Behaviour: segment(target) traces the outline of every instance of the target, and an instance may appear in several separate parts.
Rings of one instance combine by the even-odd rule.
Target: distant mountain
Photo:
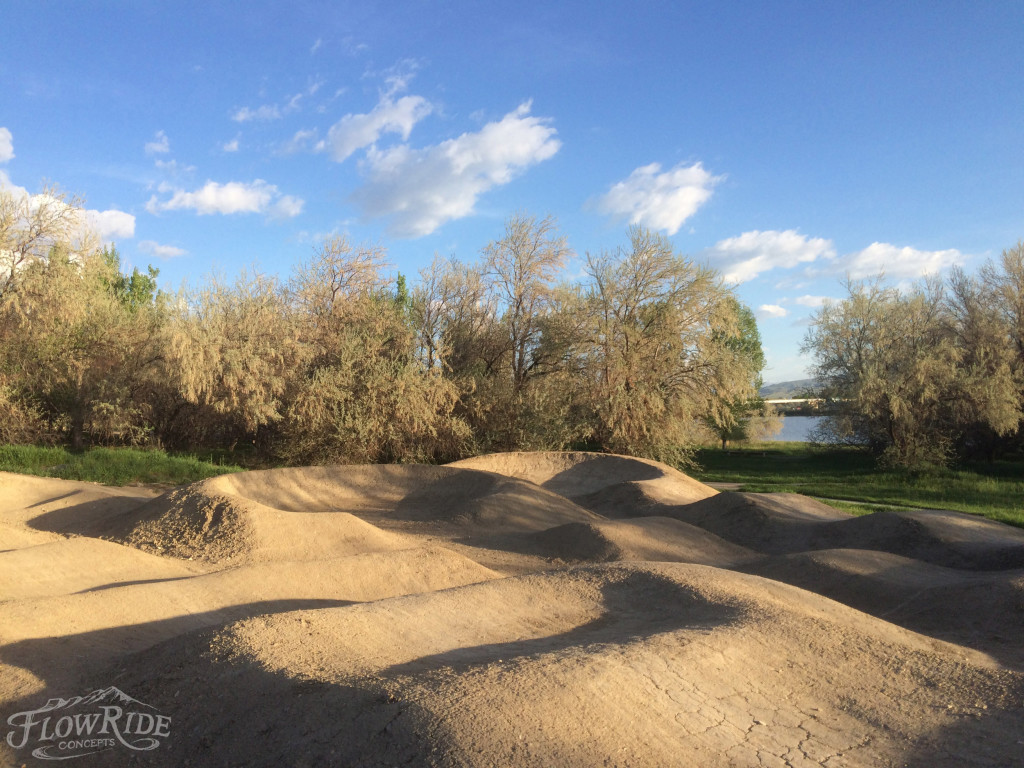
[[[759,391],[760,396],[765,399],[787,399],[798,398],[809,390],[815,390],[818,386],[818,382],[814,379],[805,379],[788,381],[765,385]]]

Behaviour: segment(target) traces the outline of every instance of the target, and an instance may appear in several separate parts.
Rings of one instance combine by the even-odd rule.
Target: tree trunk
[[[85,417],[84,410],[76,407],[72,412],[71,417],[71,445],[72,449],[77,451],[84,449],[84,425]]]

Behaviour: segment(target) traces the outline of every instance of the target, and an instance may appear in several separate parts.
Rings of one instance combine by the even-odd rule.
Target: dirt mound
[[[595,492],[575,497],[574,501],[581,506],[600,515],[613,519],[639,517],[657,515],[660,508],[665,505],[651,496],[644,485],[644,481],[626,481],[609,485]]]
[[[123,582],[81,592],[18,600],[5,605],[5,622],[0,631],[0,660],[29,668],[41,675],[70,654],[90,663],[146,648],[166,639],[209,626],[217,626],[242,617],[317,604],[332,605],[375,600],[400,595],[445,589],[494,578],[498,575],[457,553],[441,547],[424,547],[384,553],[371,553],[311,562],[290,561],[255,564],[203,574]]]
[[[189,560],[224,561],[243,555],[251,549],[253,536],[249,522],[250,507],[239,500],[209,492],[207,480],[170,492],[144,505],[130,515],[123,515],[109,521],[100,534],[110,539],[145,551]]]
[[[63,534],[98,535],[116,519],[145,503],[159,494],[157,490],[136,487],[108,488],[97,484],[29,476],[0,472],[0,523],[8,526]],[[42,541],[43,537],[36,537],[36,541]]]
[[[830,546],[880,550],[951,568],[986,571],[1024,568],[1024,531],[972,515],[938,510],[918,510],[914,511],[883,511],[849,520],[823,530],[820,538],[821,548]]]
[[[559,495],[499,474],[450,466],[398,465],[392,466],[345,466],[281,469],[224,476],[208,482],[208,492],[233,497],[289,512],[320,512],[345,511],[367,516],[377,515],[398,520],[419,522],[451,521],[530,530],[593,517]]]
[[[109,537],[144,550],[186,559],[203,560],[211,563],[261,561],[280,559],[311,560],[362,553],[403,549],[416,545],[411,540],[399,534],[384,531],[345,511],[287,511],[242,497],[218,493],[215,485],[205,481],[170,493],[140,508],[135,516],[123,520],[123,531],[108,531]]]
[[[1016,666],[1024,668],[1024,650],[1019,642],[1024,630],[1024,570],[993,572],[972,572],[940,566],[885,552],[838,548],[769,558],[737,565],[739,569],[807,589],[912,630],[943,639],[981,649]]]
[[[69,697],[116,689],[172,718],[172,737],[142,756],[119,748],[74,760],[79,767],[139,761],[149,765],[561,765],[1005,766],[1018,762],[1024,722],[1024,568],[1020,567],[1024,532],[954,513],[906,512],[855,518],[800,496],[708,492],[654,463],[584,454],[516,455],[485,458],[507,474],[463,467],[325,467],[246,473],[208,480],[164,494],[0,475],[0,721]],[[0,738],[0,765],[31,763],[31,752]]]
[[[28,529],[21,522],[10,523],[0,522],[0,553],[13,551],[17,549],[39,545],[64,540],[63,536],[47,532]]]
[[[403,533],[382,530],[371,522],[445,523],[483,527],[498,531],[534,531],[572,521],[595,520],[596,516],[558,495],[519,480],[485,472],[430,466],[342,466],[267,470],[213,478],[168,493],[127,514],[108,519],[102,530],[104,536],[147,551],[214,563],[284,559],[308,559],[408,548],[416,544]]]
[[[650,460],[618,455],[580,452],[509,452],[489,454],[453,463],[447,466],[481,470],[522,479],[569,498],[590,496],[611,486],[623,483],[638,483],[650,499],[663,503],[685,504],[715,495],[715,490],[664,464]]]
[[[154,765],[307,763],[374,766],[413,763],[444,765],[757,765],[994,765],[1016,753],[1024,679],[973,654],[905,631],[809,593],[755,577],[700,566],[635,564],[589,568],[487,582],[442,592],[357,605],[249,619],[212,633],[172,641],[135,657],[120,685],[169,714],[177,730],[213,734],[208,740],[175,739],[153,755]],[[402,637],[402,643],[380,643],[382,637]]]
[[[856,549],[882,551],[946,567],[970,570],[1000,570],[1024,568],[1024,531],[971,515],[937,510],[881,511],[857,518],[808,498],[793,494],[760,494],[724,492],[716,496],[688,505],[659,508],[659,514],[670,516],[705,529],[726,540],[765,554],[785,554],[824,549]]]
[[[186,564],[155,556],[111,542],[84,537],[74,537],[25,546],[0,553],[0,601],[35,598],[79,592],[101,588],[106,585],[134,581],[151,581],[173,579],[195,575],[197,571]]]
[[[811,499],[793,494],[760,494],[723,492],[715,496],[687,505],[664,509],[662,513],[704,529],[726,540],[762,553],[783,554],[812,548],[810,541],[826,524],[851,519],[849,515]]]
[[[649,561],[682,562],[730,567],[754,557],[753,553],[694,526],[670,518],[646,517],[627,521],[620,520],[595,523],[571,523],[533,534],[532,539],[545,555],[567,561]]]

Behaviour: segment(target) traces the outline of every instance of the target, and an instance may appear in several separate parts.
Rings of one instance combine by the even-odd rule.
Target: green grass
[[[191,455],[171,455],[159,450],[145,450],[126,448],[93,448],[77,453],[60,447],[0,446],[0,470],[18,473],[100,483],[115,486],[134,484],[160,484],[179,485],[231,472],[242,471],[241,467],[225,463],[203,460]]]
[[[899,508],[931,508],[961,511],[1024,527],[1024,468],[1018,463],[975,464],[953,468],[911,473],[879,469],[873,457],[856,449],[817,449],[805,443],[764,443],[730,449],[707,448],[699,450],[695,457],[700,469],[690,472],[704,482],[738,482],[744,492],[792,492],[823,499],[845,501],[844,509],[859,513],[878,509],[872,505]]]

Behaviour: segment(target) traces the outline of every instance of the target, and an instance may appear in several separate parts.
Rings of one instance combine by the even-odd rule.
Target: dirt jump
[[[340,466],[257,471],[219,477],[171,490],[120,488],[0,473],[0,764],[96,766],[791,766],[1012,766],[1024,759],[1024,531],[962,514],[923,510],[852,517],[805,497],[719,492],[663,464],[620,456],[577,453],[513,453],[484,456],[445,466]]]

